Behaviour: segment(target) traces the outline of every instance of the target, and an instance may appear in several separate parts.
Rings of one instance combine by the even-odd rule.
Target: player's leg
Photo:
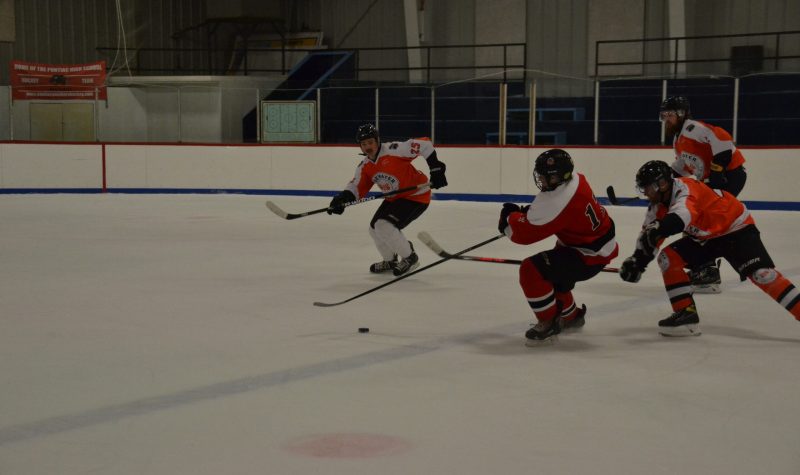
[[[683,269],[715,258],[714,247],[708,243],[702,245],[690,238],[684,237],[665,247],[658,255],[657,261],[662,274],[666,292],[674,313],[659,322],[659,332],[665,336],[697,336],[701,334],[699,326],[699,318],[693,296],[692,286],[688,273]]]
[[[602,270],[603,266],[586,266],[578,252],[571,248],[559,247],[533,256],[523,262],[520,271],[520,283],[538,322],[526,335],[529,339],[547,338],[548,334],[556,334],[562,329],[576,329],[583,326],[586,309],[585,305],[577,306],[571,292],[576,282],[587,280],[596,275]]]
[[[555,296],[555,290],[552,283],[545,278],[533,256],[524,260],[520,267],[519,273],[520,285],[527,300],[529,307],[533,310],[537,323],[526,332],[526,338],[532,342],[540,342],[549,340],[561,331],[559,319],[561,308]]]
[[[419,265],[418,257],[414,251],[413,246],[404,235],[401,230],[417,218],[427,209],[428,204],[400,199],[393,201],[384,201],[374,215],[370,223],[370,233],[384,261],[373,265],[383,264],[389,260],[389,265],[395,275],[401,275],[414,269]],[[396,255],[397,260],[393,261]]]
[[[731,235],[728,239],[730,243],[725,257],[734,267],[742,280],[747,278],[782,306],[798,320],[800,320],[800,290],[794,284],[775,269],[774,263],[769,255],[760,238],[760,233],[755,226],[749,226]]]

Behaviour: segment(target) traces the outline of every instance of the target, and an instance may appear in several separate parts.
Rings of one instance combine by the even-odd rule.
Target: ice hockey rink
[[[73,474],[785,474],[800,474],[800,323],[750,282],[740,282],[729,265],[723,264],[723,294],[697,296],[703,334],[694,338],[664,338],[657,333],[657,321],[671,312],[657,267],[652,265],[639,284],[630,284],[607,272],[577,286],[575,299],[589,308],[583,332],[561,335],[556,345],[526,348],[523,335],[533,318],[517,282],[517,266],[451,260],[339,307],[318,308],[312,302],[338,302],[392,279],[366,271],[378,256],[366,230],[377,201],[348,208],[343,216],[316,215],[288,222],[269,212],[263,203],[270,198],[290,213],[327,206],[325,197],[235,195],[34,194],[0,196],[0,475]],[[453,253],[495,236],[499,203],[434,201],[427,213],[406,229],[424,266],[439,259],[415,237],[424,230]],[[800,284],[799,212],[753,211],[764,242],[783,274]],[[645,209],[639,207],[608,207],[617,225],[621,254],[614,265],[630,254]],[[552,245],[553,241],[521,247],[502,238],[469,254],[520,259]]]

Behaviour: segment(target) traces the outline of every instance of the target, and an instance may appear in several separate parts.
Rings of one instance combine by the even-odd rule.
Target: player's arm
[[[710,165],[708,181],[708,185],[715,189],[723,189],[727,181],[725,172],[732,159],[735,148],[732,139],[728,133],[721,129],[717,128],[710,128],[704,128],[704,139],[710,145],[713,156]]]
[[[519,207],[518,205],[511,203],[505,203],[501,215],[498,230],[503,233],[513,242],[520,244],[532,244],[547,238],[553,235],[563,227],[559,217],[543,225],[535,225],[530,222],[527,216],[530,206]]]
[[[448,184],[445,174],[446,169],[446,165],[438,159],[437,153],[433,146],[432,142],[426,136],[425,138],[413,139],[409,141],[412,154],[415,156],[421,156],[425,159],[430,171],[430,177],[431,187],[435,189],[442,188]]]
[[[679,214],[670,212],[660,219],[656,219],[652,206],[648,211],[644,226],[637,239],[635,252],[622,263],[619,273],[622,279],[629,282],[638,282],[649,264],[655,257],[656,252],[664,240],[670,236],[681,232],[685,229],[686,224]]]

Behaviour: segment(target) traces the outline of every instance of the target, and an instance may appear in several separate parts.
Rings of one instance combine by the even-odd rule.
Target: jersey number
[[[591,204],[587,204],[586,210],[584,214],[589,218],[591,225],[592,230],[595,230],[600,227],[601,224]]]

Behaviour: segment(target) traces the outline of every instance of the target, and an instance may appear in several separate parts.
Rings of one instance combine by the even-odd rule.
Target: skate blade
[[[581,332],[585,324],[585,320],[579,323],[574,323],[574,321],[566,321],[562,319],[561,323],[562,333],[574,333]]]
[[[692,286],[692,288],[694,293],[703,294],[717,294],[721,293],[720,284],[709,284],[705,285]]]
[[[700,336],[701,332],[700,328],[698,324],[690,324],[674,327],[659,327],[659,333],[663,336],[674,337]]]
[[[544,347],[551,346],[555,345],[558,341],[558,335],[554,335],[547,338],[541,340],[535,339],[526,339],[525,344],[526,347]]]

